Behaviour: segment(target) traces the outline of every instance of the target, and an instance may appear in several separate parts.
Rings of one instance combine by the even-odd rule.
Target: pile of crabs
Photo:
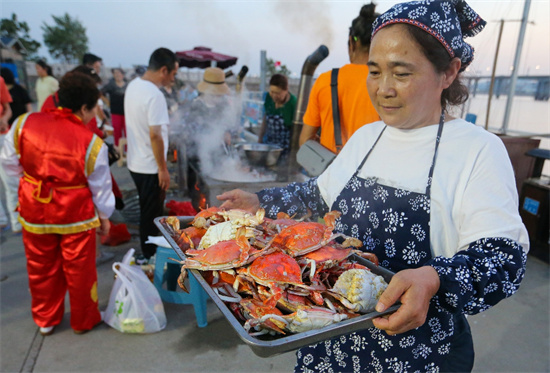
[[[198,213],[188,227],[182,228],[178,217],[166,217],[161,221],[187,258],[181,262],[182,272],[178,280],[179,286],[186,292],[185,281],[188,269],[198,269],[211,287],[244,324],[244,328],[252,335],[296,333],[319,328],[372,311],[380,295],[387,285],[383,278],[372,273],[369,269],[349,258],[354,253],[377,264],[375,255],[357,250],[362,244],[360,240],[332,232],[340,212],[332,211],[324,215],[324,223],[296,220],[281,212],[275,220],[267,218],[263,209],[254,214],[239,210],[221,210],[213,206]]]

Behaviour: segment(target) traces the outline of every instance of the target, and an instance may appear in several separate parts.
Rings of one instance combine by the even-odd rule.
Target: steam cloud
[[[280,0],[276,3],[274,7],[275,12],[279,17],[280,22],[284,24],[288,29],[296,32],[296,34],[306,36],[313,44],[317,44],[321,43],[327,45],[331,50],[334,40],[334,34],[331,25],[331,18],[329,13],[330,9],[324,2],[297,2]]]
[[[252,182],[274,180],[276,175],[261,174],[257,171],[250,168],[242,156],[233,145],[238,142],[243,142],[240,136],[243,129],[241,125],[242,103],[242,94],[233,94],[229,96],[217,96],[218,101],[226,99],[224,104],[219,104],[214,107],[207,107],[196,102],[179,108],[171,117],[170,130],[170,139],[185,147],[189,159],[198,159],[201,173],[214,179],[237,182]],[[202,97],[194,100],[208,100],[208,98]]]

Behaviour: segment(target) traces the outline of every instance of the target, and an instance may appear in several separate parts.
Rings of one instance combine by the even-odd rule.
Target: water
[[[532,137],[542,139],[539,148],[550,149],[550,101],[535,101],[532,96],[515,96],[512,105],[512,109],[510,115],[507,134],[511,136],[519,135],[523,136],[535,134],[540,135]],[[462,117],[465,117],[466,113],[471,113],[477,115],[476,125],[485,126],[488,100],[488,94],[478,94],[474,97],[470,97],[469,101],[465,104]],[[491,101],[491,105],[489,121],[489,130],[493,132],[500,132],[503,123],[507,101],[507,95],[502,95],[497,99],[494,95]],[[546,161],[543,170],[543,174],[550,175],[550,161]],[[455,111],[455,116],[461,116],[461,108]]]

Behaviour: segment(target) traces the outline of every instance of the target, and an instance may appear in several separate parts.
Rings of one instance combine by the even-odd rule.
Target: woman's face
[[[44,77],[48,75],[46,69],[45,69],[41,66],[39,64],[35,64],[36,71],[39,77]]]
[[[269,89],[269,93],[271,97],[276,104],[283,104],[285,101],[287,97],[288,90],[284,90],[278,86],[270,85]]]
[[[92,108],[93,109],[88,109],[84,104],[81,109],[77,112],[74,114],[76,115],[81,118],[81,119],[84,124],[88,124],[89,121],[96,116],[96,110],[98,110],[98,109],[97,105]]]
[[[114,70],[113,71],[113,76],[116,81],[123,81],[124,77],[124,75],[120,70],[116,69]]]
[[[438,123],[441,112],[441,105],[440,100],[443,89],[449,87],[456,74],[449,78],[446,73],[438,73],[430,61],[425,57],[416,41],[410,36],[404,25],[396,25],[386,27],[377,32],[372,40],[368,64],[369,68],[369,74],[367,80],[368,91],[373,104],[381,118],[389,126],[404,129],[412,129]]]

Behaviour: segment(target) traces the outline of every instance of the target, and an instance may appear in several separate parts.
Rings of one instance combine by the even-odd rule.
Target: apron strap
[[[387,127],[388,126],[384,126],[384,127],[377,138],[368,152],[358,167],[355,173],[357,175],[362,168],[367,159],[376,145]]]
[[[438,150],[441,138],[445,116],[444,109],[442,109],[442,110],[438,127],[438,131],[435,144],[435,148],[433,158],[428,177],[428,181],[426,189],[426,196],[430,196],[431,191],[432,179],[436,162]]]
[[[432,179],[434,171],[439,146],[443,129],[444,120],[445,116],[444,109],[442,110],[438,127],[438,131],[435,143],[435,148],[432,163],[430,168],[426,190],[426,194],[429,198],[431,191]],[[378,142],[387,127],[388,126],[384,126],[384,127],[368,152],[360,164],[355,172],[354,176],[356,176],[362,168],[367,159]]]

